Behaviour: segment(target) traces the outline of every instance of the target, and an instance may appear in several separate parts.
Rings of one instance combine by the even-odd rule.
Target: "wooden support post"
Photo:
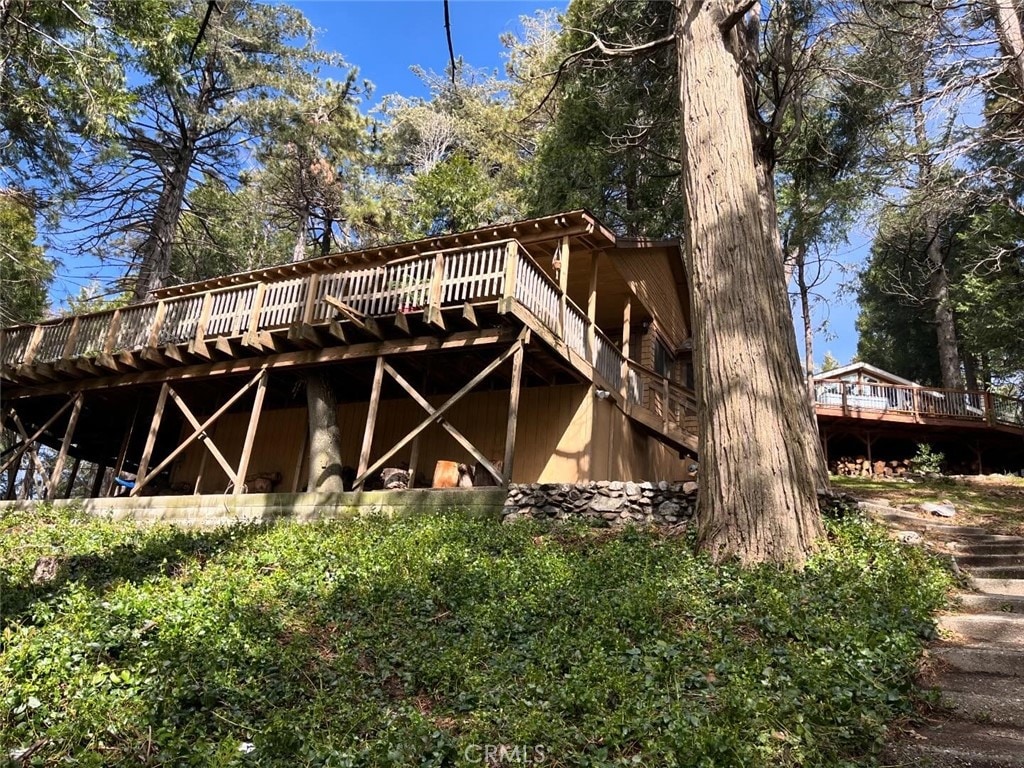
[[[29,499],[35,472],[38,472],[41,479],[46,479],[46,471],[38,456],[34,442],[49,424],[45,425],[30,439],[27,432],[16,411],[12,409],[10,413],[18,431],[22,437],[23,441],[21,448],[15,453],[20,463],[20,455],[27,450],[29,461],[25,471],[25,475],[23,485],[22,498]],[[70,400],[55,416],[50,419],[52,423],[70,404]],[[0,471],[5,471],[11,462],[9,460]]]
[[[22,366],[28,366],[32,364],[41,342],[44,331],[44,326],[40,325],[36,325],[33,332],[22,359]]]
[[[309,427],[307,418],[304,428],[303,436],[296,462],[290,490],[293,494],[297,492],[301,481],[303,464],[304,464],[309,441]]]
[[[257,286],[255,295],[253,301],[247,333],[243,338],[243,342],[248,346],[253,346],[258,348],[258,341],[259,321],[262,309],[262,306],[267,287],[265,283],[260,282]]]
[[[385,362],[383,356],[377,356],[375,370],[363,440],[358,463],[357,478],[354,484],[354,489],[361,489],[365,480],[371,451],[384,371]]]
[[[29,437],[16,411],[11,409],[10,413],[18,428],[24,441],[14,453],[0,468],[0,473],[4,472],[11,465],[16,461],[20,461],[21,455],[30,448],[48,428],[70,407],[76,402],[77,395],[69,399],[59,410]]]
[[[513,357],[512,378],[510,384],[510,397],[507,421],[505,446],[503,462],[504,484],[506,485],[512,482],[519,403],[524,356],[525,350],[524,345],[520,343]]]
[[[589,271],[587,313],[588,320],[587,341],[587,348],[588,362],[596,367],[596,327],[598,269],[601,251],[594,251],[591,256],[590,270]]]
[[[130,495],[137,496],[148,480],[147,473],[155,446],[157,437],[164,412],[170,388],[168,383],[164,382],[161,388],[155,408],[153,420],[150,426],[143,452],[136,475],[136,485],[130,490]]]
[[[995,426],[995,413],[993,405],[993,398],[991,392],[984,392],[983,395],[982,406],[984,410],[984,416],[986,423],[990,426]]]
[[[669,379],[666,377],[662,377],[662,406],[663,432],[668,433],[670,422],[670,392]]]
[[[475,328],[479,328],[479,322],[476,314],[475,309],[471,303],[467,302],[463,305],[462,314],[463,319]]]
[[[503,287],[502,298],[499,303],[499,313],[510,313],[515,298],[516,282],[518,259],[518,244],[515,240],[507,243],[505,271],[503,281]]]
[[[627,295],[623,310],[623,324],[621,338],[621,347],[622,361],[620,367],[620,382],[622,403],[627,404],[629,391],[628,380],[629,369],[628,360],[630,356],[631,314],[631,297]]]
[[[134,414],[122,439],[118,454],[109,479],[104,482],[101,492],[101,496],[106,497],[110,495],[114,483],[114,479],[119,476],[123,469],[127,454],[131,438],[137,423],[139,408],[139,404],[137,402]]]
[[[119,308],[114,310],[102,345],[101,351],[108,355],[112,354],[114,351],[121,324],[121,309]]]
[[[236,476],[235,493],[248,492],[245,487],[246,477],[261,413],[267,385],[268,375],[267,371],[263,371],[257,385],[254,402],[250,416]]]
[[[107,469],[106,465],[101,462],[96,465],[96,469],[90,489],[89,496],[91,498],[98,498],[101,493]]]
[[[210,451],[204,450],[201,457],[196,479],[193,490],[193,495],[199,495],[207,463],[210,455]]]
[[[80,392],[75,398],[69,420],[46,490],[47,501],[55,498],[59,482],[82,407],[83,397]]]
[[[198,320],[193,341],[196,347],[205,348],[205,337],[210,316],[212,311],[213,293],[208,290],[204,295],[199,319]]]
[[[307,325],[314,323],[315,317],[315,310],[317,301],[321,276],[319,273],[312,273],[307,282],[307,292],[301,322]]]
[[[444,274],[444,254],[438,253],[435,257],[429,290],[427,308],[424,319],[429,323],[443,330],[445,326],[441,308],[443,296]]]
[[[72,493],[75,482],[76,482],[82,461],[80,457],[75,457],[72,466],[64,491],[62,498],[66,499],[71,498]]]
[[[228,478],[234,485],[238,483],[236,470],[227,461],[206,432],[207,428],[229,409],[241,396],[259,380],[261,374],[257,374],[255,378],[245,385],[237,392],[211,416],[201,424],[179,395],[171,388],[169,392],[170,397],[193,427],[193,432],[176,448],[152,471],[153,476],[169,464],[195,440],[200,440],[218,462]]]
[[[71,328],[69,332],[68,337],[61,354],[62,358],[67,359],[72,357],[72,353],[76,343],[80,327],[80,320],[79,316],[75,316],[73,319]]]
[[[436,422],[445,429],[475,459],[491,474],[495,481],[501,485],[504,481],[502,475],[487,457],[480,451],[458,430],[444,419],[439,417]],[[385,371],[429,414],[434,414],[437,410],[421,395],[389,364],[385,363]],[[418,443],[418,434],[413,440],[414,446]]]
[[[558,269],[557,273],[560,295],[560,337],[564,339],[566,334],[568,311],[567,301],[569,258],[569,237],[565,236],[560,240],[557,252]]]
[[[420,440],[418,435],[412,442],[409,465],[409,479],[407,487],[411,489],[415,487],[415,479],[418,466]]]
[[[357,476],[355,484],[358,488],[368,475],[380,468],[394,455],[432,423],[439,423],[440,417],[514,354],[517,348],[525,343],[524,339],[530,331],[526,330],[512,346],[475,376],[457,392],[406,435],[371,466]]]
[[[151,348],[155,348],[159,346],[160,332],[162,329],[166,316],[166,300],[158,300],[155,317],[147,338],[146,347]]]

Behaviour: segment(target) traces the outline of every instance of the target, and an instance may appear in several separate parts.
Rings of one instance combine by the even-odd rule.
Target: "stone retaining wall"
[[[502,513],[502,522],[510,522],[525,518],[562,520],[577,519],[613,526],[631,524],[675,525],[692,517],[696,509],[697,485],[693,482],[643,482],[600,481],[580,484],[511,484]]]

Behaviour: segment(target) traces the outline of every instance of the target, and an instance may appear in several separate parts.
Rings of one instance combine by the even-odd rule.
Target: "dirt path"
[[[908,539],[919,533],[930,548],[950,554],[972,588],[960,594],[959,610],[939,618],[941,639],[929,649],[929,676],[921,683],[939,690],[943,707],[929,714],[928,719],[888,747],[882,765],[942,768],[1024,768],[1024,537],[993,534],[988,527],[955,525],[939,522],[939,518],[864,502],[861,506]]]

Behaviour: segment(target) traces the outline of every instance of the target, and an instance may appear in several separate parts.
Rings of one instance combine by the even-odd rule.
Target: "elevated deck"
[[[1012,434],[1024,435],[1024,401],[990,392],[934,388],[890,384],[831,381],[815,384],[815,403],[818,416],[836,423],[865,424],[896,424],[965,429],[996,430]]]
[[[50,400],[19,427],[25,439],[39,426],[41,442],[58,447],[67,415],[45,422],[58,406],[71,413],[71,433],[82,396],[115,399],[120,389],[180,382],[198,382],[329,364],[352,363],[363,377],[370,362],[425,353],[462,354],[465,360],[437,372],[456,391],[484,365],[483,354],[529,336],[532,350],[527,358],[539,380],[591,382],[632,421],[673,449],[696,452],[694,395],[690,390],[625,356],[597,324],[593,305],[581,310],[516,239],[426,253],[371,266],[321,259],[313,271],[307,261],[290,277],[287,266],[276,269],[273,277],[193,290],[175,289],[154,302],[5,329],[0,336],[0,375],[3,379],[4,419],[10,423],[12,404],[24,412],[34,403]]]

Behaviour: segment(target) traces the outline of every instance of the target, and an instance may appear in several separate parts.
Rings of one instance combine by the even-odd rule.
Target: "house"
[[[678,243],[621,238],[583,210],[382,247],[350,252],[162,289],[148,303],[3,329],[0,339],[0,396],[4,426],[21,439],[0,461],[0,472],[16,467],[41,474],[47,498],[65,495],[59,481],[66,466],[97,465],[91,495],[109,495],[113,477],[135,476],[130,494],[231,494],[260,478],[276,492],[297,493],[306,489],[308,442],[304,377],[310,370],[325,373],[336,397],[343,461],[351,467],[355,488],[370,487],[384,467],[405,466],[429,485],[437,461],[455,461],[478,467],[477,483],[679,479],[697,448],[687,284]],[[52,470],[37,458],[41,444],[55,452]]]
[[[989,469],[1020,469],[1024,464],[1024,404],[1018,399],[987,391],[927,387],[866,363],[858,362],[815,375],[813,379],[815,403],[820,433],[827,457],[863,455],[868,463],[912,456],[918,444],[928,443],[945,453],[955,468],[979,472]]]

